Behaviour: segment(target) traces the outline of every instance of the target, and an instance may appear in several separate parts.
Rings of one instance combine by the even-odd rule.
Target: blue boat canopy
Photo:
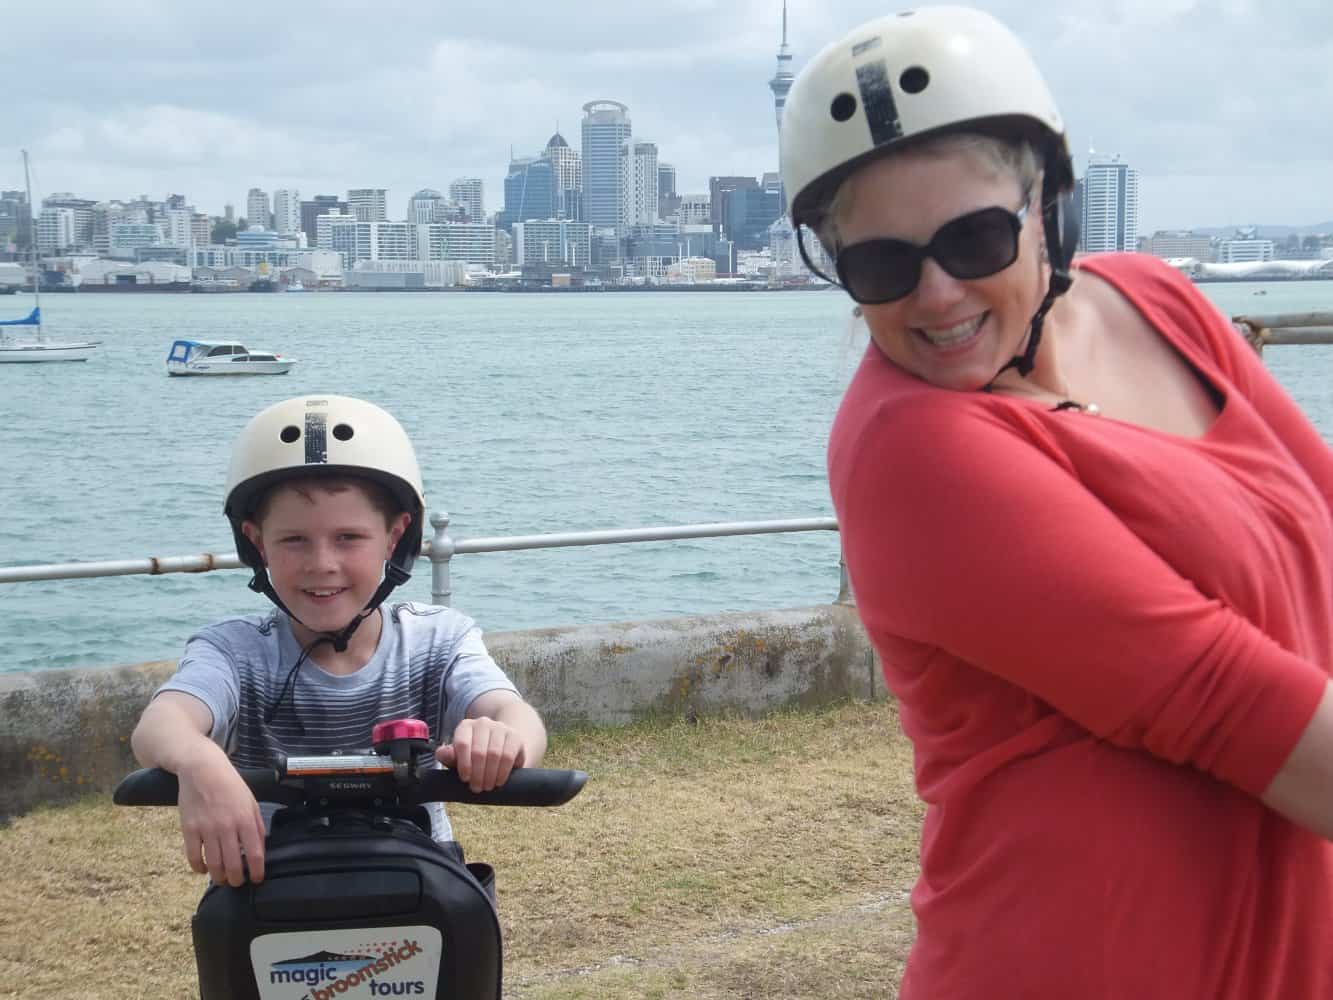
[[[22,319],[12,320],[0,320],[0,326],[40,326],[41,322],[40,315],[40,307],[35,307],[28,316]]]

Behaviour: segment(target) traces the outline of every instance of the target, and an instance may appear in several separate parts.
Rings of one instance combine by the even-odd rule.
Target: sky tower
[[[787,36],[787,9],[786,0],[783,0],[782,41],[777,56],[777,66],[775,76],[768,82],[774,96],[776,122],[779,134],[779,177],[781,177],[781,139],[782,117],[787,95],[792,85],[794,77],[791,67],[792,57],[788,47]],[[786,204],[785,195],[781,203]]]
[[[775,75],[769,84],[774,96],[776,119],[780,133],[783,108],[794,77],[791,68],[792,57],[788,47],[787,34],[787,9],[785,0],[783,4],[783,24],[782,41],[777,56],[777,67]]]

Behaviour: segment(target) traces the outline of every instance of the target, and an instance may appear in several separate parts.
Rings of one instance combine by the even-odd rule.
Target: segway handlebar
[[[578,795],[589,777],[583,771],[534,768],[514,769],[505,784],[488,792],[474,792],[452,770],[436,769],[425,770],[406,786],[397,785],[391,772],[329,774],[317,776],[282,777],[276,768],[238,768],[238,772],[259,800],[287,805],[319,802],[391,801],[407,807],[432,802],[460,803],[493,806],[524,806],[541,807],[562,805]],[[128,806],[176,806],[179,785],[175,774],[156,768],[138,770],[123,778],[113,793],[114,804]]]

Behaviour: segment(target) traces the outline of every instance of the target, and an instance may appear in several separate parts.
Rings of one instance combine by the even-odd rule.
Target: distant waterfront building
[[[196,269],[229,269],[242,268],[255,269],[263,265],[272,270],[301,267],[315,274],[319,283],[336,283],[341,280],[344,268],[341,256],[331,251],[305,248],[255,248],[227,245],[210,245],[194,248],[189,255],[190,264]]]
[[[632,135],[632,126],[626,105],[612,100],[594,100],[582,106],[585,114],[581,124],[584,209],[585,220],[595,228],[608,228],[620,235],[626,225],[626,183],[629,176],[625,163]]]
[[[625,164],[627,172],[625,221],[627,225],[651,225],[658,220],[659,181],[658,150],[656,144],[649,142],[631,142],[628,146]]]
[[[741,250],[757,250],[769,246],[768,229],[782,214],[782,199],[780,178],[776,173],[768,172],[761,178],[731,176],[710,178],[710,210],[711,220],[718,235],[732,242]]]
[[[163,246],[187,250],[193,247],[193,226],[192,221],[193,211],[188,208],[170,208],[165,211],[162,227],[164,237]]]
[[[678,224],[683,227],[688,226],[711,225],[711,203],[709,194],[697,193],[681,195],[677,212]]]
[[[356,261],[370,259],[369,224],[359,224],[355,216],[335,208],[316,217],[316,246],[321,249],[337,252],[340,256],[345,270],[350,270]],[[359,226],[365,225],[364,234]],[[364,244],[360,241],[364,235]]]
[[[314,244],[317,240],[317,230],[316,221],[319,216],[331,212],[336,212],[343,215],[351,215],[346,201],[339,198],[335,195],[316,195],[312,200],[300,202],[300,230],[306,234],[309,243]]]
[[[301,231],[301,203],[298,189],[276,189],[273,195],[273,229],[280,234],[289,234]]]
[[[69,209],[73,214],[73,242],[67,246],[82,249],[91,249],[93,245],[93,210],[97,202],[92,199],[84,199],[67,192],[53,194],[41,200],[43,209]]]
[[[1257,238],[1257,231],[1255,227],[1245,227],[1237,232],[1232,238],[1220,240],[1218,244],[1217,262],[1222,264],[1264,262],[1273,261],[1276,257],[1274,240]]]
[[[212,222],[207,213],[193,212],[190,219],[191,237],[191,246],[206,246],[210,244],[212,239]]]
[[[145,222],[116,222],[111,224],[108,239],[108,257],[134,260],[137,249],[159,245],[162,239],[162,232],[157,224]]]
[[[449,260],[411,260],[407,261],[361,261],[344,276],[344,286],[348,288],[375,289],[402,289],[451,287],[467,283],[470,265],[465,261]]]
[[[585,269],[591,266],[591,226],[587,223],[564,219],[518,221],[513,228],[513,263],[517,266],[566,266],[572,269]]]
[[[1119,155],[1109,156],[1092,154],[1085,175],[1077,183],[1077,197],[1081,205],[1081,248],[1087,253],[1125,251],[1137,249],[1139,207],[1138,172],[1120,159]]]
[[[529,157],[512,160],[504,184],[504,206],[499,222],[500,227],[508,229],[515,223],[532,219],[549,219],[557,216],[557,183],[554,163],[543,157]]]
[[[234,205],[230,203],[226,203],[224,206],[224,211],[223,215],[224,221],[231,223],[235,223],[235,210]]]
[[[449,199],[463,208],[467,217],[466,221],[473,223],[484,223],[486,219],[483,194],[484,190],[483,179],[475,177],[461,177],[452,181],[449,186]]]
[[[549,140],[541,156],[552,163],[555,172],[556,192],[556,218],[584,221],[582,156],[570,147],[564,137],[557,131]]]
[[[246,221],[249,226],[265,229],[271,228],[271,216],[269,196],[266,192],[258,188],[250,188],[247,197],[247,208]]]
[[[1213,241],[1211,237],[1189,231],[1163,231],[1159,230],[1145,240],[1143,244],[1144,252],[1163,259],[1184,258],[1191,258],[1210,263],[1214,258]]]
[[[350,189],[347,194],[347,203],[350,212],[361,222],[375,222],[386,221],[387,217],[386,189]]]
[[[56,254],[65,252],[75,247],[76,218],[74,209],[49,207],[42,210],[37,221],[37,247],[39,252],[45,254]]]
[[[416,225],[406,221],[385,221],[366,223],[370,228],[370,260],[409,260],[416,259]]]
[[[496,227],[485,223],[435,223],[417,228],[416,240],[419,260],[449,260],[464,261],[489,267],[494,265],[496,258]]]
[[[676,190],[677,178],[676,168],[670,164],[658,162],[658,199],[657,218],[665,220],[676,215],[679,208],[680,198]]]
[[[712,258],[704,257],[684,257],[668,267],[665,277],[668,283],[700,284],[715,281],[717,274],[717,264]]]
[[[442,221],[444,197],[437,189],[420,189],[409,199],[407,208],[406,221],[412,224],[427,224],[437,221]]]

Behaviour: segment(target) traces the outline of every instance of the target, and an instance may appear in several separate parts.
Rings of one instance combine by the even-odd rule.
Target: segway
[[[266,840],[265,877],[261,884],[209,885],[191,921],[201,1000],[326,1000],[402,996],[441,1000],[501,1000],[501,938],[489,865],[468,865],[431,838],[426,802],[521,806],[559,806],[578,794],[588,777],[581,771],[516,768],[502,787],[475,794],[452,771],[436,768],[427,724],[418,720],[396,720],[375,726],[371,748],[318,756],[279,756],[268,769],[237,769],[259,800],[280,803]],[[114,803],[129,806],[175,806],[179,789],[175,775],[157,768],[130,773],[114,791]]]

